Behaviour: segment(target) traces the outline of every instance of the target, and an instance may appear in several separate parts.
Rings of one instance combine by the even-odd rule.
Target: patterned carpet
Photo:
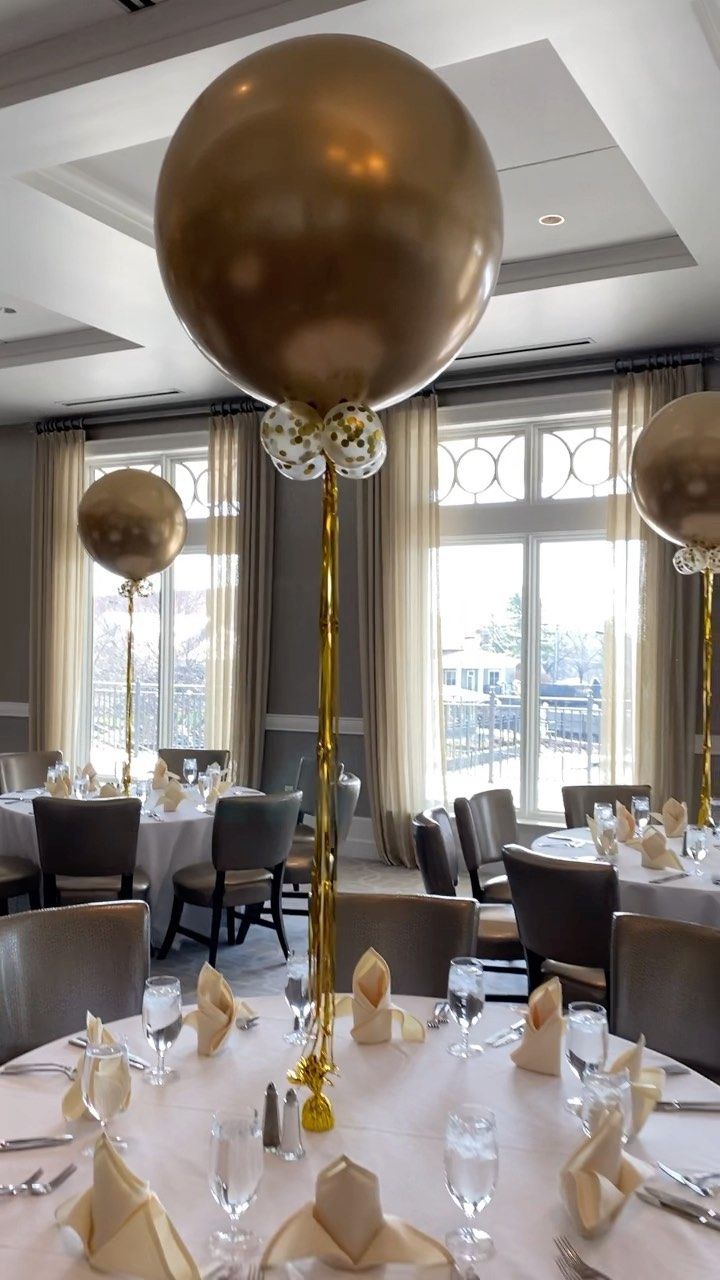
[[[252,926],[242,946],[230,947],[222,940],[218,953],[217,966],[229,981],[236,995],[246,996],[282,993],[285,983],[285,964],[274,930]],[[396,894],[423,893],[422,881],[418,870],[387,866],[376,859],[368,861],[352,857],[339,862],[338,885],[340,892],[389,893]],[[174,948],[164,961],[153,961],[153,973],[171,973],[180,978],[184,997],[191,1002],[194,996],[199,971],[207,957],[207,949],[187,939],[183,939],[179,948]],[[522,977],[488,974],[487,990],[506,993],[509,999],[523,998],[526,988]],[[307,923],[304,917],[286,917],[286,930],[291,949],[300,952],[307,948]],[[471,897],[469,883],[461,877],[457,893]]]

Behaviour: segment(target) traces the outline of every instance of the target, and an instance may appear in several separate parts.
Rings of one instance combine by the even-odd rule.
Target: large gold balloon
[[[698,392],[678,398],[656,413],[641,433],[632,455],[632,493],[641,516],[661,536],[680,545],[698,544],[710,547],[720,546],[720,392]]]
[[[293,39],[259,50],[224,73],[204,91],[183,119],[168,148],[159,181],[155,217],[156,244],[164,283],[176,312],[198,346],[233,381],[264,401],[301,400],[324,413],[344,397],[382,408],[428,383],[447,365],[477,325],[495,286],[502,248],[502,208],[496,171],[485,140],[463,105],[433,71],[394,47],[352,35],[319,35]]]
[[[78,530],[82,543],[91,557],[107,570],[133,582],[137,582],[163,570],[171,564],[182,549],[187,536],[187,521],[180,498],[172,486],[160,477],[142,470],[124,468],[107,474],[92,484],[84,494],[78,509]]]

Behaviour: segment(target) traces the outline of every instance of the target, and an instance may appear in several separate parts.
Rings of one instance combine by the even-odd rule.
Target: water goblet
[[[720,797],[715,796],[710,798],[710,807],[711,813],[710,824],[713,831],[714,843],[717,844],[720,840]]]
[[[157,1054],[157,1063],[154,1068],[143,1073],[144,1082],[154,1086],[162,1086],[177,1077],[177,1071],[165,1068],[165,1054],[179,1036],[182,1026],[182,1002],[180,982],[177,978],[170,976],[158,976],[146,979],[142,1009],[142,1025],[146,1038]]]
[[[693,863],[693,875],[702,876],[702,870],[700,863],[707,857],[707,837],[704,828],[697,826],[691,825],[686,828],[685,839],[685,851]]]
[[[611,816],[600,819],[597,829],[597,836],[599,848],[599,857],[610,862],[616,861],[618,853],[617,838],[617,823],[615,817]]]
[[[589,1137],[596,1132],[607,1113],[619,1112],[622,1116],[622,1144],[627,1143],[632,1127],[632,1096],[629,1072],[627,1068],[607,1072],[601,1069],[591,1067],[586,1070],[583,1082],[582,1107],[581,1114],[583,1132]]]
[[[608,1026],[606,1010],[600,1005],[583,1001],[569,1003],[566,1028],[565,1054],[571,1068],[582,1084],[589,1069],[597,1070],[604,1067],[608,1049]],[[582,1109],[582,1098],[576,1096],[566,1100],[566,1108],[574,1114],[580,1114]]]
[[[51,766],[47,768],[46,781],[46,788],[48,788],[57,781],[58,775],[56,767]]]
[[[148,778],[142,778],[137,780],[135,787],[135,793],[141,804],[141,810],[145,809],[149,793],[150,786]]]
[[[258,1247],[259,1241],[254,1234],[240,1227],[238,1220],[256,1198],[263,1171],[263,1155],[262,1134],[256,1110],[250,1107],[239,1107],[232,1115],[216,1114],[212,1117],[210,1140],[209,1175],[210,1190],[215,1201],[230,1217],[229,1229],[212,1232],[209,1243],[212,1254],[222,1259],[232,1267],[243,1262]],[[239,1275],[239,1271],[232,1269],[230,1276]]]
[[[312,1009],[312,1004],[309,993],[309,980],[308,959],[306,955],[297,956],[292,951],[287,960],[285,995],[286,1000],[294,1016],[294,1029],[283,1036],[287,1043],[299,1045],[304,1043],[308,1018]]]
[[[595,823],[599,827],[601,823],[614,817],[612,804],[605,802],[595,802],[593,810],[593,815]]]
[[[197,761],[195,757],[188,757],[183,759],[183,776],[188,786],[192,786],[197,777],[198,773]]]
[[[83,800],[86,798],[88,791],[88,779],[86,775],[79,774],[74,777],[73,786],[76,799]]]
[[[124,1150],[128,1144],[118,1137],[109,1138],[108,1124],[119,1112],[125,1110],[130,1087],[130,1080],[127,1047],[124,1042],[106,1044],[87,1044],[84,1053],[81,1076],[81,1092],[85,1108],[100,1124],[102,1134],[108,1137],[114,1147]],[[94,1144],[82,1152],[87,1156],[94,1155]]]
[[[460,1262],[475,1263],[491,1257],[494,1250],[492,1239],[488,1233],[472,1225],[473,1220],[492,1199],[497,1182],[498,1172],[498,1146],[494,1113],[487,1108],[474,1104],[465,1104],[450,1112],[446,1124],[444,1148],[444,1161],[446,1186],[453,1200],[467,1217],[468,1224],[446,1234],[446,1244],[455,1259]]]
[[[648,796],[640,795],[634,795],[631,799],[631,809],[635,822],[636,831],[639,837],[642,837],[649,823],[650,817],[650,800]]]
[[[470,957],[461,957],[451,960],[448,983],[448,1006],[451,1014],[460,1027],[462,1034],[462,1040],[448,1047],[448,1051],[451,1055],[466,1059],[483,1054],[481,1045],[469,1045],[470,1028],[478,1022],[483,1012],[485,999],[482,963],[477,959]]]

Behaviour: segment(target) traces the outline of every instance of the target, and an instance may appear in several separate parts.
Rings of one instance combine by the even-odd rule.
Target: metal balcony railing
[[[92,742],[123,751],[125,739],[125,687],[124,683],[94,681],[92,692]],[[195,746],[205,741],[205,686],[196,684],[176,684],[173,689],[172,710],[172,741],[175,746]],[[137,752],[156,751],[158,746],[159,690],[156,684],[136,681],[134,686],[135,700],[135,747]]]

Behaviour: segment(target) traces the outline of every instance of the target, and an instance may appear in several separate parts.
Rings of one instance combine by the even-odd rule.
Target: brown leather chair
[[[489,789],[469,797],[455,797],[454,806],[458,835],[465,863],[469,874],[474,895],[478,901],[510,901],[510,891],[502,860],[502,850],[505,845],[516,843],[518,838],[515,808],[512,793],[509,789]]]
[[[83,801],[42,796],[33,799],[33,806],[45,907],[139,897],[148,900],[151,881],[146,871],[136,866],[137,847],[141,805],[138,799],[126,798]]]
[[[620,913],[615,915],[612,933],[610,1025],[612,1032],[634,1042],[644,1033],[649,1047],[685,1063],[720,1084],[720,931],[705,926],[673,920]]]
[[[105,1022],[137,1014],[141,1008],[144,986],[149,970],[150,944],[150,911],[144,902],[112,902],[14,914],[0,921],[0,1063],[45,1043],[84,1030],[88,1008]]]
[[[508,845],[503,851],[519,932],[527,963],[530,993],[549,976],[556,975],[561,979],[565,1003],[574,1000],[588,1000],[604,1004],[609,994],[610,946],[612,918],[618,906],[618,884],[616,870],[612,865],[559,858],[526,849],[518,845]]]
[[[159,749],[158,755],[166,764],[169,772],[176,774],[178,778],[183,778],[183,762],[185,758],[193,757],[197,763],[198,773],[206,772],[207,768],[214,763],[219,764],[224,772],[228,768],[229,760],[229,749],[212,749],[188,747],[184,748],[176,748],[168,747]]]
[[[413,821],[413,831],[418,865],[427,894],[456,897],[458,878],[458,856],[449,816],[444,808],[436,807],[417,814]],[[482,903],[479,909],[476,953],[489,971],[526,974],[525,967],[507,963],[523,958],[524,953],[519,938],[513,907],[508,904]],[[494,993],[485,997],[490,1000],[506,1000],[507,996]],[[501,966],[487,961],[504,962]]]
[[[314,836],[314,829],[303,821],[306,815],[315,817],[316,811],[317,769],[317,759],[316,755],[300,757],[293,790],[301,792],[302,796],[299,818],[298,834]],[[343,762],[337,762],[337,775],[339,780],[345,773]]]
[[[351,991],[354,966],[367,949],[372,947],[382,955],[390,969],[393,995],[418,995],[440,998],[446,996],[450,961],[455,957],[475,954],[479,907],[475,900],[398,894],[358,894],[340,892],[336,899],[336,946],[335,989],[339,992]]]
[[[44,787],[48,769],[62,761],[62,752],[58,750],[53,751],[9,753],[0,754],[0,793],[5,794],[14,791],[21,791]]]
[[[300,892],[302,885],[310,885],[315,846],[315,828],[303,825],[297,827],[288,859],[286,864],[284,886],[285,890],[284,913],[288,915],[308,915],[309,892]],[[343,773],[338,779],[336,786],[336,816],[337,850],[340,851],[348,836],[357,805],[361,787],[360,779],[353,774]],[[288,902],[304,901],[306,905],[302,907],[289,906]],[[292,897],[287,896],[288,886],[292,886]]]
[[[8,916],[10,899],[27,895],[31,911],[41,907],[40,891],[40,872],[37,865],[29,859],[22,856],[9,854],[0,856],[0,916]]]
[[[651,801],[651,786],[644,784],[625,785],[607,784],[596,785],[569,785],[561,787],[567,828],[581,828],[586,826],[586,816],[592,817],[595,803],[607,803],[612,805],[614,810],[618,799],[626,808],[630,809],[632,797],[640,795],[647,796]]]
[[[212,862],[202,862],[182,867],[173,877],[174,899],[170,923],[159,953],[160,960],[166,957],[177,933],[209,946],[209,961],[213,966],[216,960],[223,909],[226,913],[228,944],[243,943],[251,924],[274,928],[285,957],[289,954],[283,919],[282,890],[285,866],[297,821],[301,796],[298,792],[274,795],[222,797],[216,804],[212,836]],[[180,924],[185,904],[212,909],[211,932],[208,937]],[[270,919],[264,917],[264,906],[269,899]],[[236,939],[237,910],[243,908]]]

